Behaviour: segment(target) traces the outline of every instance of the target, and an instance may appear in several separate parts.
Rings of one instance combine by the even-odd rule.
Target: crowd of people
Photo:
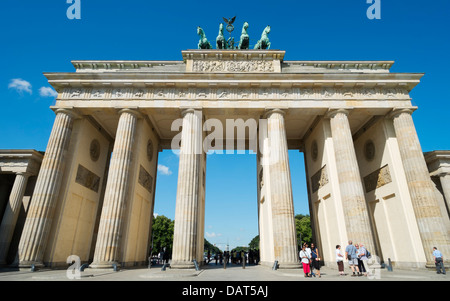
[[[209,264],[214,258],[215,265],[231,264],[235,264],[242,265],[242,264],[257,265],[259,262],[259,250],[250,249],[248,252],[242,251],[244,250],[239,251],[235,250],[230,251],[218,252],[217,254],[211,255],[209,249],[205,259],[205,264]]]
[[[350,240],[344,250],[341,249],[341,245],[336,245],[335,258],[337,264],[339,275],[342,276],[348,275],[344,272],[344,261],[347,261],[348,265],[352,272],[351,277],[369,276],[368,261],[371,257],[371,254],[362,243],[354,243]],[[220,252],[212,256],[209,250],[204,262],[208,264],[214,259],[216,265],[232,264],[243,265],[258,265],[260,259],[259,254],[259,250],[250,249],[248,252],[235,250]],[[317,277],[321,278],[320,270],[322,263],[318,247],[312,242],[311,247],[306,243],[304,243],[299,253],[299,257],[305,277]],[[444,266],[444,261],[442,253],[435,247],[433,249],[433,256],[438,274],[446,274]],[[171,255],[164,248],[155,259],[155,263],[161,264],[168,263]]]
[[[351,239],[343,252],[340,245],[336,245],[336,249],[335,253],[338,270],[340,276],[348,275],[344,271],[344,260],[346,260],[352,272],[351,277],[365,276],[369,276],[368,261],[372,255],[361,242],[354,245]],[[310,249],[307,243],[303,243],[299,256],[305,277],[321,277],[320,273],[321,261],[318,248],[312,243]],[[433,256],[436,267],[436,273],[445,275],[446,273],[444,266],[442,253],[435,247],[433,249]]]
[[[370,257],[370,252],[366,249],[362,243],[353,245],[352,241],[349,241],[344,254],[341,250],[341,245],[336,245],[336,260],[340,276],[345,276],[344,269],[344,260],[348,261],[349,266],[352,271],[352,276],[368,276],[367,261]],[[321,263],[321,259],[318,249],[313,242],[310,249],[307,243],[303,243],[299,256],[305,277],[321,277],[320,271]]]

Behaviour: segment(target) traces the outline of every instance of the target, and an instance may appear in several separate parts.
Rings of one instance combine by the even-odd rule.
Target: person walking
[[[311,243],[311,272],[314,276],[315,278],[314,269],[318,272],[316,272],[319,278],[321,278],[320,271],[320,258],[318,250],[314,243]]]
[[[345,256],[352,271],[352,276],[360,276],[360,272],[358,266],[357,254],[357,250],[355,246],[353,245],[351,240],[350,240],[345,250]],[[356,272],[358,274],[355,274],[355,270]]]
[[[299,254],[300,259],[301,259],[304,275],[306,277],[311,277],[310,272],[310,256],[306,249],[306,245],[305,243],[302,247],[302,249]]]
[[[367,268],[367,262],[368,258],[367,251],[362,243],[359,243],[358,252],[357,251],[358,261],[358,265],[360,272],[361,272],[366,276],[368,275]]]
[[[359,244],[355,244],[356,252],[356,257],[358,261],[358,268],[360,273],[365,273],[366,271],[366,270],[363,265],[363,263],[361,259],[362,254],[363,255],[361,250],[360,249]]]
[[[443,256],[441,252],[435,247],[433,247],[433,256],[435,261],[436,269],[437,274],[440,274],[442,269],[442,274],[446,275],[446,273],[444,265]]]
[[[341,251],[341,247],[340,245],[336,245],[336,250],[335,252],[336,256],[336,260],[338,268],[339,274],[341,276],[345,276],[344,271],[344,267],[343,260],[344,262],[344,257]]]

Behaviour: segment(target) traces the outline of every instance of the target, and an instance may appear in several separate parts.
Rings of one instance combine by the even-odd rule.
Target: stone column
[[[337,171],[346,228],[348,239],[356,243],[362,243],[373,253],[375,250],[375,244],[370,224],[369,215],[366,202],[355,150],[348,118],[348,110],[339,109],[331,110],[327,115],[330,119],[330,123]]]
[[[6,264],[6,258],[10,245],[14,232],[17,221],[20,211],[29,175],[30,174],[24,173],[17,173],[15,179],[10,195],[9,200],[2,219],[0,227],[0,264]]]
[[[285,112],[275,109],[266,113],[269,144],[269,161],[264,163],[268,164],[270,175],[270,196],[272,204],[273,237],[274,243],[274,252],[275,260],[278,260],[280,268],[298,268],[299,266],[293,200],[289,162],[287,142],[284,119]]]
[[[432,254],[433,247],[437,247],[443,254],[450,254],[450,241],[440,209],[439,205],[424,157],[411,115],[414,110],[406,109],[399,109],[394,111],[391,115],[400,152],[413,207],[415,214],[427,262],[427,265],[434,266],[434,262]]]
[[[442,190],[444,195],[445,201],[447,205],[448,210],[450,210],[450,174],[441,174],[443,175],[439,175],[439,177],[441,184]]]
[[[34,264],[37,267],[43,267],[43,258],[51,226],[62,179],[64,172],[66,155],[69,145],[74,119],[76,115],[73,111],[66,109],[58,109],[53,127],[38,176],[31,202],[27,215],[18,250],[19,260],[19,266],[24,268],[29,267]]]
[[[127,202],[130,171],[130,167],[132,163],[134,139],[139,112],[131,109],[124,109],[119,112],[120,116],[112,155],[110,163],[105,193],[96,244],[93,262],[90,266],[92,268],[111,268],[115,265],[120,266],[119,261],[120,240],[122,227],[124,210]]]
[[[173,247],[171,268],[194,268],[193,260],[196,259],[197,247],[197,239],[199,223],[198,217],[199,207],[201,201],[199,191],[201,168],[202,144],[202,123],[201,112],[192,109],[188,109],[182,112],[183,120],[181,138],[177,191]]]

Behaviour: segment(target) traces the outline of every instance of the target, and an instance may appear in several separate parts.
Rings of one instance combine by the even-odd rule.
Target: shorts
[[[348,263],[350,266],[354,265],[358,265],[358,261],[357,258],[353,258],[348,260]]]

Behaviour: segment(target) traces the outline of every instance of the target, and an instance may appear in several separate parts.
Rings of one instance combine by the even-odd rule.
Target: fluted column
[[[267,162],[270,174],[270,197],[272,204],[272,215],[273,229],[274,251],[275,260],[278,260],[280,268],[299,268],[295,221],[290,171],[288,154],[288,150],[283,111],[276,109],[266,113],[269,144],[269,158]]]
[[[73,111],[65,109],[58,109],[53,127],[39,173],[25,223],[18,249],[19,257],[19,267],[30,267],[33,263],[36,267],[43,266],[43,257],[49,234],[62,178],[64,173],[66,155],[69,145],[75,114]]]
[[[139,112],[131,109],[124,109],[119,112],[120,116],[112,155],[110,163],[103,205],[95,249],[94,258],[91,268],[112,268],[114,264],[119,266],[119,260],[120,240],[123,221],[123,213],[127,202],[130,171],[130,167],[133,156],[133,145],[136,128],[137,119]]]
[[[202,125],[201,112],[189,109],[182,112],[183,118],[179,164],[176,206],[174,232],[174,236],[171,268],[194,268],[193,260],[196,259],[197,247],[197,239],[199,223],[198,219],[199,215],[200,205],[199,187],[200,183],[199,178],[201,173],[202,135]]]
[[[330,123],[335,154],[336,165],[343,209],[348,239],[354,242],[363,243],[373,253],[375,249],[375,246],[370,224],[369,216],[359,169],[355,150],[348,118],[348,110],[339,109],[330,111],[327,116],[330,118]]]
[[[15,179],[10,195],[9,200],[2,219],[0,227],[0,264],[6,264],[6,258],[10,245],[14,232],[17,221],[20,211],[24,194],[27,184],[29,174],[25,173],[17,173]]]
[[[404,169],[414,211],[426,257],[427,265],[434,265],[434,261],[432,255],[433,247],[437,247],[443,254],[450,254],[450,241],[440,209],[438,200],[434,190],[434,185],[429,175],[429,173],[411,115],[413,111],[406,109],[395,110],[391,114]]]
[[[442,190],[444,195],[445,201],[447,205],[448,210],[450,210],[450,174],[441,174],[443,175],[439,175],[439,177],[441,184]]]

